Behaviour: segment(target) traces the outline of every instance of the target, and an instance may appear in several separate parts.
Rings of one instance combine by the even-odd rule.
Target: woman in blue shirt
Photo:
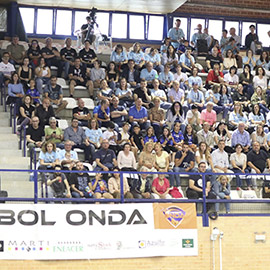
[[[12,83],[8,84],[8,95],[7,104],[15,104],[16,115],[18,114],[19,110],[19,108],[22,104],[22,99],[24,96],[24,94],[23,85],[20,83],[18,74],[17,73],[13,73],[11,77],[11,82]]]
[[[86,128],[85,133],[85,134],[87,138],[88,142],[95,146],[95,149],[98,149],[100,146],[102,139],[102,131],[99,127],[98,121],[95,119],[91,119],[90,123],[89,124],[89,128]]]
[[[181,123],[179,122],[175,122],[173,129],[171,135],[172,133],[172,139],[175,147],[179,149],[180,150],[184,141],[184,137],[183,134],[180,129],[181,127]]]
[[[123,69],[123,65],[126,65],[128,61],[128,58],[126,52],[123,50],[123,46],[121,44],[117,44],[114,51],[112,52],[110,57],[110,61],[112,61],[116,63],[118,69]]]
[[[132,49],[128,54],[128,60],[130,59],[134,60],[135,64],[135,68],[138,69],[142,69],[142,68],[145,63],[145,58],[144,54],[141,50],[140,43],[137,42],[133,44],[133,48]]]
[[[246,56],[244,57],[242,61],[243,61],[243,67],[244,69],[244,65],[249,65],[252,71],[256,65],[256,60],[254,56],[253,55],[253,51],[250,49],[246,51]]]
[[[160,71],[161,73],[161,59],[157,49],[155,48],[151,48],[150,51],[150,53],[146,55],[146,61],[154,63],[153,64],[154,69],[159,73]]]
[[[150,142],[155,143],[153,144],[154,146],[157,141],[158,141],[156,135],[155,137],[154,129],[151,125],[150,128],[149,126],[146,132],[146,136],[143,139],[143,143],[142,141],[143,146],[148,142]]]

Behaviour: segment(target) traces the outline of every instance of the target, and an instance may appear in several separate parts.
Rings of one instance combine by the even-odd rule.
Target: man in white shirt
[[[153,89],[149,90],[151,91],[151,94],[152,102],[155,97],[159,97],[160,101],[161,101],[160,106],[161,108],[166,110],[170,108],[171,107],[171,103],[167,102],[167,98],[166,94],[164,90],[159,89],[159,84],[160,84],[158,79],[155,79],[152,81]]]
[[[231,174],[235,173],[227,168],[229,168],[229,164],[228,155],[224,150],[225,146],[225,141],[221,139],[218,143],[218,149],[214,150],[211,155],[214,167],[217,173],[233,173]],[[232,176],[233,175],[227,175],[227,176],[231,182]]]
[[[15,66],[10,63],[9,62],[10,57],[8,52],[4,52],[2,58],[2,62],[0,64],[0,85],[1,85],[5,82],[6,86],[10,81],[11,79],[11,75],[15,72]]]

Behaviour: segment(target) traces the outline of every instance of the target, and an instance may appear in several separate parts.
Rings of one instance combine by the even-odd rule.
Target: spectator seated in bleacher
[[[70,179],[71,193],[72,197],[77,198],[93,198],[94,196],[90,177],[88,173],[82,172],[71,173]],[[76,170],[79,171],[85,171],[83,163],[81,161],[77,161],[76,164]]]
[[[171,173],[169,177],[170,181],[170,186],[172,186],[179,187],[181,183],[180,181],[180,177],[179,173],[182,172],[182,173],[187,172],[194,172],[195,159],[194,154],[190,149],[188,143],[184,142],[182,148],[182,150],[178,151],[175,156],[175,163],[173,168],[173,172],[178,173],[173,175]]]
[[[64,142],[64,149],[59,150],[58,153],[59,160],[61,163],[61,165],[64,169],[71,170],[75,167],[76,163],[78,160],[78,155],[76,151],[72,150],[72,141],[68,140]]]
[[[148,176],[147,173],[142,173],[144,174],[139,174],[137,178],[132,179],[129,184],[130,188],[132,194],[135,199],[152,199],[154,198],[152,194],[151,193],[151,184],[148,178],[146,177]],[[145,172],[148,170],[144,167],[142,167],[141,170],[141,172]]]
[[[225,142],[222,138],[218,143],[218,149],[214,150],[211,155],[213,162],[214,167],[217,173],[233,173],[233,171],[229,170],[229,163],[228,156],[227,152],[224,151],[225,147]],[[228,175],[230,182],[233,176],[232,175]]]
[[[109,142],[106,138],[105,140],[102,140],[101,147],[95,154],[95,160],[97,165],[95,169],[97,171],[101,171],[105,172],[108,171],[112,171],[115,166],[116,168],[117,164],[116,155],[114,151],[110,149],[109,148]],[[108,180],[108,177],[106,173],[106,177]]]
[[[186,193],[188,199],[196,199],[203,198],[203,176],[201,175],[190,175],[189,178],[189,182],[188,187]],[[206,198],[209,199],[216,199],[216,198],[215,194],[211,191],[211,184],[210,177],[209,175],[205,175],[205,186]],[[198,172],[201,173],[205,173],[207,168],[206,163],[202,161],[198,165]],[[206,210],[209,211],[211,208],[211,204],[208,203],[206,206]]]
[[[178,63],[178,56],[174,47],[170,44],[168,47],[166,52],[162,54],[162,65],[169,65],[169,70],[174,70],[176,66]]]
[[[4,82],[6,86],[11,81],[11,77],[14,72],[15,72],[15,68],[14,65],[9,62],[10,57],[8,52],[4,52],[2,56],[2,62],[0,64],[0,85],[1,87]]]
[[[42,94],[43,94],[43,84],[47,84],[49,81],[51,76],[51,72],[50,68],[46,65],[45,59],[44,57],[40,57],[39,60],[38,65],[35,69],[36,81],[36,87],[39,93]]]
[[[225,142],[225,151],[228,153],[233,153],[234,151],[232,147],[231,146],[231,133],[228,129],[228,127],[227,122],[223,121],[221,121],[217,126],[215,131],[214,134],[214,139],[215,143],[214,146],[216,149],[219,141],[219,140],[223,139]]]
[[[238,127],[237,129],[233,131],[231,141],[233,149],[238,144],[242,145],[243,149],[243,152],[247,153],[248,152],[249,152],[251,144],[250,141],[250,135],[245,129],[245,123],[241,122],[238,123]]]
[[[242,105],[237,102],[236,101],[234,105],[234,109],[229,115],[229,129],[231,130],[235,130],[237,127],[239,122],[241,122],[245,123],[245,129],[248,129],[249,125],[249,123],[247,117],[245,113],[243,113],[242,109]]]
[[[142,81],[142,79],[146,81],[147,82],[147,86],[148,88],[152,88],[152,81],[157,78],[158,78],[158,74],[157,72],[153,67],[153,63],[151,62],[147,62],[146,64],[146,68],[142,69],[140,74],[140,78]]]
[[[94,88],[98,88],[101,87],[101,81],[105,79],[106,75],[104,68],[101,67],[102,62],[99,60],[95,60],[93,63],[94,66],[91,68],[90,75],[90,83],[89,81],[90,87],[90,96],[91,98],[94,94]]]
[[[234,92],[232,97],[233,101],[238,103],[238,104],[242,105],[244,111],[249,113],[250,111],[250,103],[251,103],[246,92],[244,92],[244,89],[242,84],[238,84],[238,87],[237,87],[235,92]]]
[[[142,100],[142,106],[143,106],[148,109],[149,109],[154,106],[153,105],[151,102],[151,92],[147,86],[147,81],[145,79],[141,79],[140,82],[140,87],[137,87],[133,92],[133,97],[135,102],[138,98]]]
[[[233,68],[233,66],[237,68],[238,67],[237,64],[236,58],[235,58],[231,49],[228,49],[226,52],[226,57],[225,57],[223,62],[224,66],[224,70],[223,72],[224,74],[228,72],[229,71],[232,66]],[[232,39],[234,40],[233,37]]]
[[[156,136],[155,135],[154,130],[152,126],[151,126],[147,128],[145,136],[143,136],[143,140],[142,142],[143,146],[148,142],[152,142],[153,144],[153,148],[158,141]]]
[[[52,106],[56,108],[57,108],[55,112],[57,115],[61,110],[65,109],[68,104],[69,103],[65,100],[63,100],[63,92],[62,87],[58,84],[57,83],[57,77],[53,75],[52,77],[51,75],[50,81],[45,87],[44,92],[44,96],[50,100]]]
[[[188,81],[188,85],[190,89],[193,87],[193,83],[197,83],[198,87],[199,90],[205,92],[205,89],[203,88],[203,84],[202,80],[200,76],[198,76],[199,69],[196,67],[195,66],[192,70],[192,73],[190,77],[189,75]]]
[[[63,149],[64,147],[63,141],[64,137],[63,135],[63,131],[61,128],[57,127],[57,121],[55,117],[51,117],[49,120],[49,127],[46,127],[45,130],[45,141],[48,142],[53,142],[58,148]]]
[[[120,168],[116,167],[112,170],[117,173],[113,173],[112,175],[113,176],[109,178],[108,183],[108,189],[110,194],[116,199],[120,199],[121,195],[121,189],[120,178],[120,174],[118,173],[119,169]],[[124,198],[129,199],[133,199],[133,196],[131,192],[130,193],[130,188],[126,177],[124,175],[123,178],[123,188]]]
[[[206,109],[202,110],[201,115],[201,125],[203,125],[206,121],[211,126],[211,130],[213,131],[215,130],[215,126],[217,119],[217,115],[214,109],[213,110],[214,105],[213,103],[209,101],[206,105]]]
[[[110,57],[110,61],[113,61],[116,65],[118,70],[120,70],[124,68],[128,62],[128,58],[126,52],[124,50],[122,45],[121,44],[117,44],[115,47],[114,52],[113,50]]]
[[[261,87],[261,88],[264,92],[266,91],[268,87],[267,82],[267,78],[265,72],[265,70],[260,66],[259,65],[256,69],[256,72],[254,77],[253,78],[253,86],[255,90],[257,87]]]
[[[96,178],[92,180],[92,189],[94,193],[95,198],[99,199],[103,198],[108,199],[113,199],[113,195],[108,192],[109,191],[107,181],[106,182],[103,178],[102,180],[103,175],[101,173],[97,173],[95,177]]]
[[[256,65],[256,57],[255,59],[254,54],[252,50],[248,49],[246,52],[246,56],[243,59],[243,69],[245,65],[249,65],[251,71],[253,71],[255,69]]]
[[[160,107],[160,101],[159,97],[156,97],[153,99],[154,107],[151,108],[149,112],[149,119],[157,137],[158,139],[161,134],[162,132],[162,130],[165,126],[165,111],[161,108]]]
[[[155,152],[155,167],[157,170],[158,171],[163,171],[161,170],[168,172],[169,170],[170,159],[170,155],[164,150],[163,149],[162,145],[158,142],[159,143],[156,143],[154,148]]]
[[[86,68],[91,68],[95,65],[93,64],[97,59],[97,57],[95,51],[90,48],[91,44],[89,40],[85,40],[84,43],[85,48],[79,51],[79,57],[85,69]]]
[[[23,99],[22,105],[19,108],[17,123],[18,125],[22,125],[21,126],[18,130],[19,132],[21,129],[21,127],[23,127],[27,125],[31,122],[31,119],[34,115],[35,108],[32,104],[32,99],[30,95],[25,95]]]
[[[150,125],[150,121],[148,119],[148,113],[146,108],[142,106],[142,102],[143,103],[141,98],[137,98],[135,102],[135,105],[132,106],[129,111],[129,121],[132,126],[134,126],[135,122],[139,125],[142,130],[146,130]]]
[[[18,74],[17,73],[13,73],[11,77],[11,81],[8,85],[8,96],[6,104],[8,105],[13,104],[14,104],[15,108],[15,115],[18,115],[19,111],[19,108],[22,104],[22,99],[24,96],[24,94],[23,85],[20,83]]]
[[[83,99],[79,98],[77,102],[78,107],[73,108],[72,115],[73,113],[73,118],[76,118],[79,122],[79,126],[84,126],[88,127],[89,121],[91,119],[91,115],[88,108],[86,107]]]
[[[126,81],[130,84],[131,88],[136,88],[136,87],[140,82],[140,74],[139,70],[135,69],[135,61],[133,59],[129,59],[128,62],[127,66],[124,68],[121,74],[121,77],[126,79]]]
[[[201,128],[200,121],[200,111],[199,113],[197,105],[193,104],[191,107],[191,109],[187,112],[184,124],[186,125],[190,124],[195,132],[196,132],[200,131],[202,127]]]
[[[205,85],[207,89],[215,85],[220,85],[224,83],[224,75],[220,69],[220,67],[219,63],[214,63],[214,67],[208,73],[206,80],[206,85]]]
[[[102,101],[101,99],[100,105],[96,106],[93,111],[93,116],[98,122],[99,123],[99,127],[107,127],[109,122],[110,122],[110,110],[109,106],[110,104],[108,100],[107,99],[103,99]]]
[[[132,151],[131,150],[131,146],[129,142],[125,142],[123,145],[123,150],[119,152],[117,156],[117,160],[118,166],[121,171],[136,171],[137,166],[136,163],[135,157]]]
[[[188,143],[190,149],[195,153],[197,149],[198,141],[197,134],[193,128],[192,125],[188,124],[187,124],[185,128],[184,134],[184,142],[187,143]]]
[[[47,180],[48,192],[48,198],[71,198],[71,196],[70,187],[66,177],[65,174],[60,172],[61,168],[61,166],[60,165],[57,165],[54,167],[55,171],[56,172],[49,176],[49,179]]]
[[[110,107],[110,116],[112,123],[113,121],[116,126],[116,129],[119,130],[119,127],[122,127],[126,120],[126,118],[128,114],[124,106],[119,105],[119,101],[118,97],[114,96],[112,99],[112,103]]]
[[[191,47],[187,47],[185,53],[184,53],[180,56],[179,63],[181,65],[183,73],[189,72],[187,73],[192,73],[192,70],[195,66],[195,60],[193,56],[191,55],[192,51]]]
[[[118,71],[115,62],[111,61],[107,66],[106,73],[106,80],[110,88],[111,88],[114,92],[117,85],[118,85],[119,77],[119,69]]]
[[[171,103],[173,103],[177,101],[183,104],[185,99],[185,94],[184,90],[180,88],[180,83],[176,80],[174,80],[172,84],[172,88],[168,91],[168,96],[170,104]]]
[[[35,106],[39,106],[41,102],[40,99],[40,94],[38,90],[36,89],[35,80],[33,79],[32,78],[29,82],[29,86],[27,92],[26,90],[26,95],[30,95],[33,101],[33,103]]]
[[[39,60],[39,59],[41,56],[41,50],[37,40],[35,39],[34,38],[31,42],[30,46],[29,44],[29,49],[27,51],[27,55],[29,58],[30,59],[30,63],[33,69],[38,66]]]
[[[49,125],[49,120],[51,117],[55,117],[54,111],[52,106],[50,104],[50,100],[48,98],[44,98],[42,101],[42,104],[40,106],[36,107],[35,115],[40,119],[40,125],[44,127],[45,125]]]
[[[141,70],[143,67],[145,63],[145,57],[143,52],[142,52],[140,43],[137,42],[133,44],[132,49],[128,54],[128,59],[130,59],[134,60],[135,64],[135,68],[139,70]]]
[[[172,72],[171,73],[169,64],[165,64],[164,67],[164,71],[160,72],[159,75],[160,88],[164,90],[166,90],[170,88],[171,87],[174,80],[174,76]]]
[[[158,79],[154,79],[152,82],[153,87],[154,88],[150,89],[151,93],[152,102],[157,96],[160,100],[160,107],[165,110],[167,110],[171,107],[171,103],[167,102],[167,96],[164,90],[160,89],[159,88],[159,81]]]
[[[152,187],[152,195],[154,198],[155,199],[171,199],[172,197],[169,193],[170,187],[170,183],[168,179],[166,177],[165,179],[165,174],[159,174],[158,177],[153,180]]]
[[[188,77],[186,73],[182,72],[182,69],[180,64],[177,64],[176,69],[176,73],[174,73],[174,80],[178,81],[180,84],[180,88],[186,90],[187,90],[189,86]],[[194,67],[193,69],[192,67],[191,74],[193,74]]]
[[[247,154],[247,161],[248,165],[251,169],[251,173],[257,174],[266,173],[270,173],[270,160],[269,153],[261,149],[260,148],[260,144],[257,142],[253,142],[252,146],[252,150]],[[253,175],[254,176],[251,176],[252,183],[252,187],[255,189],[257,189],[257,182],[256,184],[257,177]]]
[[[85,162],[92,163],[93,161],[95,150],[94,146],[88,141],[84,131],[83,128],[78,126],[78,120],[74,118],[73,117],[71,124],[72,125],[65,129],[64,134],[64,140],[70,140],[72,143],[72,149],[77,148],[84,150],[85,158]]]
[[[160,52],[161,54],[166,53],[169,45],[171,45],[171,39],[167,37],[162,41],[162,44],[160,48]]]
[[[109,142],[109,148],[114,151],[116,155],[120,149],[118,143],[117,145],[118,134],[116,130],[115,129],[115,125],[111,120],[108,124],[107,130],[103,132],[102,137],[103,140],[108,140]]]
[[[212,188],[212,192],[216,195],[216,199],[224,199],[229,200],[231,199],[230,194],[231,187],[229,179],[226,175],[220,175],[214,183],[213,187]],[[228,202],[225,203],[226,213],[230,213],[230,203]],[[215,203],[215,210],[218,214],[219,210],[219,207],[220,203]]]
[[[32,76],[32,70],[30,66],[29,58],[28,57],[24,57],[22,65],[21,64],[18,70],[18,75],[20,80],[23,85],[23,88],[25,92],[28,88],[29,81],[31,80]]]
[[[131,90],[129,87],[125,78],[121,78],[120,80],[120,84],[118,88],[117,88],[115,92],[115,96],[117,96],[119,100],[119,104],[127,108],[131,107],[131,106],[133,103],[132,91]]]
[[[139,151],[140,153],[143,149],[142,141],[143,139],[140,127],[141,126],[137,123],[135,123],[132,127],[132,131],[130,139],[132,147],[136,150],[133,152],[137,153]],[[137,160],[137,155],[135,155],[136,157]]]
[[[99,125],[97,119],[94,118],[89,121],[89,128],[86,128],[85,130],[85,134],[89,143],[90,143],[97,149],[99,148],[102,140],[102,131],[99,127]]]
[[[56,150],[56,146],[54,143],[50,142],[45,142],[43,145],[39,155],[39,164],[38,169],[41,170],[53,170],[56,165],[60,165],[60,162],[58,157],[58,153]],[[47,182],[46,181],[46,177],[44,172],[41,172],[41,175],[43,183]]]
[[[61,61],[61,57],[59,52],[56,47],[53,47],[52,44],[52,38],[49,37],[45,39],[45,43],[46,45],[41,51],[42,57],[44,57],[47,65],[50,69],[52,65],[57,67],[57,77],[62,77],[63,66],[63,62]]]
[[[217,47],[213,47],[211,54],[206,57],[206,62],[207,70],[208,72],[214,69],[214,65],[217,64],[218,64],[220,68],[220,72],[224,71],[223,70],[223,61],[222,57],[218,55],[218,49]]]
[[[249,99],[250,99],[254,92],[253,81],[253,75],[251,74],[251,70],[250,66],[246,64],[243,68],[243,74],[242,72],[239,76],[239,82],[243,85],[244,89],[244,93],[247,94],[248,98]]]
[[[256,89],[255,87],[255,91],[251,98],[251,103],[254,107],[255,104],[259,104],[260,109],[264,116],[266,116],[266,115],[269,111],[268,106],[270,105],[267,102],[266,92],[259,86],[258,85]]]
[[[64,78],[66,79],[68,78],[70,65],[72,65],[73,67],[74,63],[75,57],[77,57],[77,53],[75,49],[71,47],[72,43],[72,39],[70,38],[66,38],[65,42],[66,46],[65,47],[61,49],[60,54],[62,62],[63,60],[64,70]]]
[[[237,87],[239,83],[239,78],[237,74],[237,68],[234,66],[230,67],[230,68],[228,73],[224,75],[224,82],[225,84],[228,88],[230,93],[234,92]]]
[[[112,89],[108,87],[107,81],[104,79],[102,79],[100,83],[100,89],[97,94],[98,101],[99,100],[107,100],[111,103],[112,98],[114,95],[114,93]]]
[[[264,130],[264,125],[260,124],[259,123],[256,127],[256,129],[251,135],[252,144],[254,142],[259,142],[260,144],[261,149],[267,152],[269,151],[269,147],[267,143],[267,136]]]
[[[211,130],[210,132],[210,124],[208,122],[204,122],[202,126],[203,128],[198,132],[197,133],[198,143],[205,142],[210,148],[211,150],[214,146],[214,134]]]
[[[23,63],[23,59],[25,56],[25,50],[24,46],[19,44],[19,37],[16,35],[12,37],[12,41],[10,45],[7,46],[7,52],[9,53],[10,57],[10,63],[15,65],[19,65]]]
[[[145,56],[147,62],[151,62],[152,63],[154,68],[158,73],[161,72],[162,68],[161,63],[161,59],[157,49],[155,48],[151,48],[149,53]]]
[[[251,189],[251,178],[249,175],[245,175],[250,172],[249,171],[247,168],[247,155],[243,153],[242,152],[243,148],[241,144],[237,144],[236,146],[235,144],[235,153],[231,154],[230,158],[230,162],[232,166],[232,171],[233,169],[234,173],[241,173],[246,174],[243,176],[235,175],[236,179],[236,188],[237,190],[241,190],[242,186],[242,179],[245,179],[247,186],[248,189]]]
[[[70,97],[73,97],[75,89],[75,86],[82,86],[87,87],[90,97],[93,98],[93,93],[94,95],[92,84],[90,83],[89,74],[90,70],[85,67],[82,64],[81,66],[81,61],[79,57],[76,57],[74,61],[74,65],[70,67],[68,76],[70,81],[70,86],[69,84],[70,90],[69,88],[70,93]]]

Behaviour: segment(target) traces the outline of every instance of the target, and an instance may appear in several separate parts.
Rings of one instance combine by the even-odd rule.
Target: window
[[[193,34],[197,32],[198,31],[194,29],[198,27],[196,26],[199,24],[201,24],[203,29],[202,28],[202,32],[205,27],[205,19],[197,19],[193,18],[195,19],[191,19],[191,23],[190,36],[190,41],[191,39],[193,35]]]
[[[223,21],[221,20],[209,20],[208,31],[209,35],[211,35],[216,39],[219,41],[220,41],[222,35]]]
[[[80,30],[82,25],[87,23],[86,18],[86,17],[90,15],[89,14],[88,12],[80,11],[76,11],[75,14],[75,26],[74,31]]]
[[[234,28],[236,29],[235,34],[238,35],[239,35],[239,22],[235,21],[225,21],[225,29],[228,31],[228,35],[229,33],[230,28]]]
[[[98,25],[99,29],[101,33],[108,36],[109,22],[109,13],[106,13],[98,12],[96,16],[97,16],[96,21]]]
[[[188,19],[186,18],[178,17],[174,17],[173,22],[173,26],[174,28],[176,19],[180,19],[181,20],[181,24],[180,27],[183,31],[185,35],[186,40],[187,39],[187,35]]]
[[[37,20],[37,34],[52,34],[52,30],[53,14],[53,10],[51,9],[38,9]]]
[[[257,27],[257,34],[259,38],[259,41],[261,41],[264,47],[269,47],[270,45],[270,38],[268,34],[268,31],[270,31],[270,24],[258,24]]]
[[[129,17],[130,35],[130,39],[144,39],[144,16],[136,15],[130,15]]]
[[[148,36],[148,40],[160,40],[160,42],[163,38],[163,33],[164,21],[164,17],[162,16],[149,16],[149,22]]]
[[[26,33],[33,33],[34,29],[34,8],[19,8],[21,15],[24,26]]]
[[[127,37],[127,15],[125,14],[113,14],[112,17],[112,37],[115,38],[121,38],[126,39]]]
[[[56,30],[55,34],[58,35],[71,35],[71,27],[72,17],[72,13],[71,11],[63,10],[57,10],[56,25]]]
[[[253,24],[256,28],[256,23],[252,22],[243,22],[242,27],[242,45],[245,45],[245,40],[246,34],[247,36],[250,32],[249,26]]]

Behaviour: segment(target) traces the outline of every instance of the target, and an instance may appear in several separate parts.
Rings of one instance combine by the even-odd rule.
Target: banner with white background
[[[162,256],[198,256],[197,226],[195,204],[164,203],[160,204],[156,203],[152,204],[81,204],[73,205],[67,204],[63,205],[55,204],[42,205],[20,204],[0,205],[0,259],[17,260],[50,260],[124,258]]]

